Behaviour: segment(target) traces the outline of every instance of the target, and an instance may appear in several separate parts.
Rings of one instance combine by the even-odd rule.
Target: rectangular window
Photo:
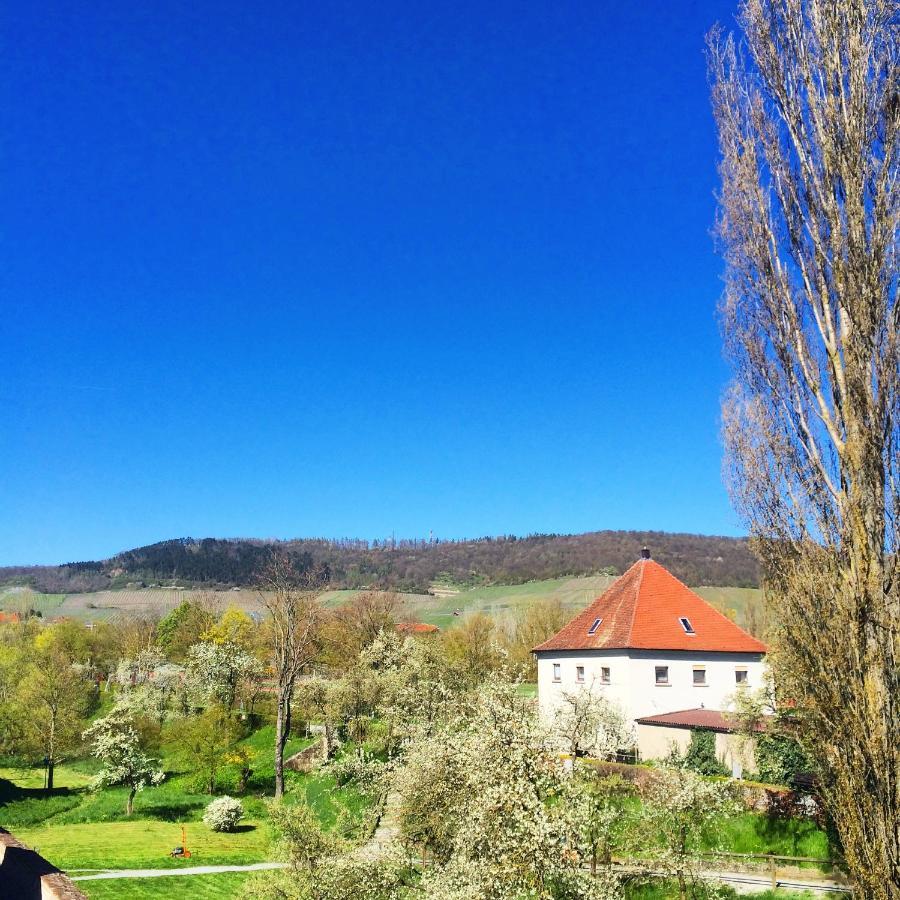
[[[609,684],[611,681],[611,676],[610,667],[601,667],[601,677],[600,679],[602,684]]]
[[[693,669],[693,684],[696,686],[704,686],[707,684],[706,677],[706,669],[702,666],[695,666]]]
[[[746,668],[736,668],[735,673],[735,683],[739,685],[748,683],[748,672]]]
[[[593,635],[598,629],[602,622],[602,618],[596,618],[593,622],[588,631],[588,635]]]
[[[553,681],[558,683],[561,679],[561,664],[557,663],[553,663]]]
[[[667,685],[669,682],[669,670],[668,666],[655,666],[655,679],[657,685]]]
[[[694,635],[695,631],[690,621],[687,617],[680,617],[679,621],[682,627],[686,634],[690,635]]]
[[[576,666],[576,680],[579,682],[584,682],[585,678],[585,670],[584,666]]]

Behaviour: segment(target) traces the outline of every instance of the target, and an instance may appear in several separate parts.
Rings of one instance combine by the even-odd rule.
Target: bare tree
[[[736,379],[724,405],[726,471],[733,497],[749,523],[762,564],[772,621],[773,661],[781,694],[790,696],[823,769],[825,791],[853,873],[864,897],[900,898],[900,601],[897,578],[900,447],[900,307],[897,302],[900,112],[900,49],[897,0],[742,0],[739,16],[744,42],[715,30],[709,38],[713,104],[719,130],[721,187],[718,229],[728,269],[721,315]]]
[[[274,551],[260,579],[260,601],[269,613],[271,634],[271,657],[276,689],[275,760],[275,798],[280,799],[284,792],[284,752],[290,733],[293,692],[298,676],[314,660],[319,648],[319,633],[322,616],[320,601],[323,579],[316,573],[311,572],[299,575],[288,558]]]
[[[329,650],[330,662],[339,668],[352,666],[365,648],[371,645],[381,631],[393,629],[400,615],[402,599],[398,593],[372,590],[360,592],[336,608],[330,615],[324,627],[324,638]]]

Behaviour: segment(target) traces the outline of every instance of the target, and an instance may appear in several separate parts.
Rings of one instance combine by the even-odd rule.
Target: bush
[[[756,757],[761,780],[771,783],[793,785],[796,775],[814,769],[814,763],[807,756],[798,742],[792,736],[776,734],[762,734],[756,740]]]
[[[702,775],[711,776],[728,774],[724,766],[715,754],[715,735],[712,731],[691,730],[690,743],[682,757],[674,747],[670,756],[670,762],[675,765],[681,766]]]
[[[223,796],[212,801],[208,804],[203,816],[203,822],[214,831],[221,832],[229,832],[234,830],[237,824],[244,815],[243,804],[237,799],[227,796]]]
[[[339,787],[351,784],[361,793],[372,796],[378,794],[382,788],[385,775],[388,770],[388,766],[379,760],[371,757],[365,753],[349,752],[328,764],[327,771],[335,780]]]

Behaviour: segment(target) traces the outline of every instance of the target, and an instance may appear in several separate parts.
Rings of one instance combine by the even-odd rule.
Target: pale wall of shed
[[[637,724],[637,732],[638,748],[641,759],[650,760],[662,759],[669,755],[674,745],[680,754],[686,750],[690,742],[691,729]]]
[[[673,746],[681,753],[685,752],[690,743],[692,729],[687,727],[671,727],[642,724],[637,724],[638,747],[641,759],[648,760],[660,760],[668,756]],[[733,777],[741,777],[745,774],[756,770],[755,741],[743,735],[715,732],[715,754]]]
[[[735,777],[742,777],[745,773],[756,772],[755,740],[738,734],[716,733],[715,744],[716,757],[721,760],[729,772]]]

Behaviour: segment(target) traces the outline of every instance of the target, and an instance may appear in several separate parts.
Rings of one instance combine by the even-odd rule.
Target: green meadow
[[[427,594],[401,594],[401,613],[404,618],[436,625],[443,629],[455,627],[466,614],[478,612],[491,616],[500,623],[511,622],[533,602],[548,599],[559,600],[565,609],[574,613],[595,599],[615,580],[613,576],[591,575],[534,581],[513,585],[494,585],[460,589],[457,594],[438,596]],[[26,588],[0,588],[0,610],[19,611],[24,607],[39,610],[44,617],[67,616],[83,621],[106,621],[130,614],[163,613],[198,594],[210,592],[162,589],[118,590],[79,594],[41,594]],[[753,588],[702,586],[693,589],[718,608],[733,616],[738,624],[745,625],[747,608],[761,603],[761,590]],[[248,610],[259,610],[258,593],[249,589],[215,592],[221,606],[235,605]],[[328,591],[322,599],[329,608],[336,606],[360,592],[351,590]]]

